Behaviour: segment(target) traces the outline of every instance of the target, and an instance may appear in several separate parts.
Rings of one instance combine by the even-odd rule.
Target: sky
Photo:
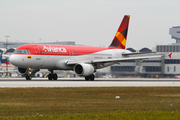
[[[125,15],[130,15],[130,20],[126,46],[138,49],[145,47],[151,48],[157,46],[155,45],[170,44],[175,43],[175,40],[170,38],[172,37],[169,34],[169,28],[176,26],[180,26],[180,1],[178,0],[135,0],[0,0],[0,41],[4,41],[6,40],[5,36],[7,35],[11,36],[7,40],[14,42],[18,41],[31,43],[38,42],[74,41],[78,44],[90,46],[95,46],[108,47],[111,43],[122,20]]]

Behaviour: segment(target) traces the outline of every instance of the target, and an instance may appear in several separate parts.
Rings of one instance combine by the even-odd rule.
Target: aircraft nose
[[[13,55],[11,55],[9,59],[10,63],[14,65],[15,63],[16,65],[17,60],[16,62],[16,57]]]

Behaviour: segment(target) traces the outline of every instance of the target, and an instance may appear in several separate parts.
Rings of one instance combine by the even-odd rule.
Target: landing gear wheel
[[[87,81],[89,81],[89,76],[86,76],[85,79]]]
[[[57,74],[53,74],[53,79],[56,80],[57,80]]]
[[[29,76],[26,76],[26,80],[29,80]]]
[[[53,70],[49,69],[50,73],[51,72],[48,76],[48,79],[51,80],[57,80],[58,77],[57,74],[53,74]]]
[[[92,75],[88,76],[85,77],[86,82],[87,81],[92,80],[90,81],[94,81],[94,80],[95,77],[93,73]]]
[[[95,76],[93,75],[95,74],[93,74],[89,76],[89,79],[92,81],[94,81]]]
[[[48,77],[49,80],[52,80],[53,74],[49,74]]]
[[[31,80],[32,78],[32,77],[27,75],[26,78],[26,80]]]
[[[51,80],[57,80],[58,77],[57,74],[51,74],[51,72],[48,76],[48,79]]]

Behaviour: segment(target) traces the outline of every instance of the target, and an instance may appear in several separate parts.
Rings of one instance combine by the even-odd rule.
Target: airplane
[[[29,44],[18,47],[10,57],[10,63],[18,67],[18,71],[26,76],[26,80],[31,80],[31,75],[34,74],[41,69],[47,69],[51,72],[48,76],[49,81],[50,80],[57,80],[58,77],[56,73],[52,72],[55,70],[71,70],[75,72],[78,76],[85,77],[85,80],[92,80],[92,82],[95,78],[95,72],[99,69],[107,67],[120,62],[122,61],[139,60],[158,57],[161,57],[161,55],[145,56],[140,56],[132,57],[133,53],[129,50],[125,50],[126,46],[127,36],[129,23],[130,15],[125,15],[118,29],[112,42],[109,46],[110,47],[99,47],[77,46],[58,45],[36,44]]]

